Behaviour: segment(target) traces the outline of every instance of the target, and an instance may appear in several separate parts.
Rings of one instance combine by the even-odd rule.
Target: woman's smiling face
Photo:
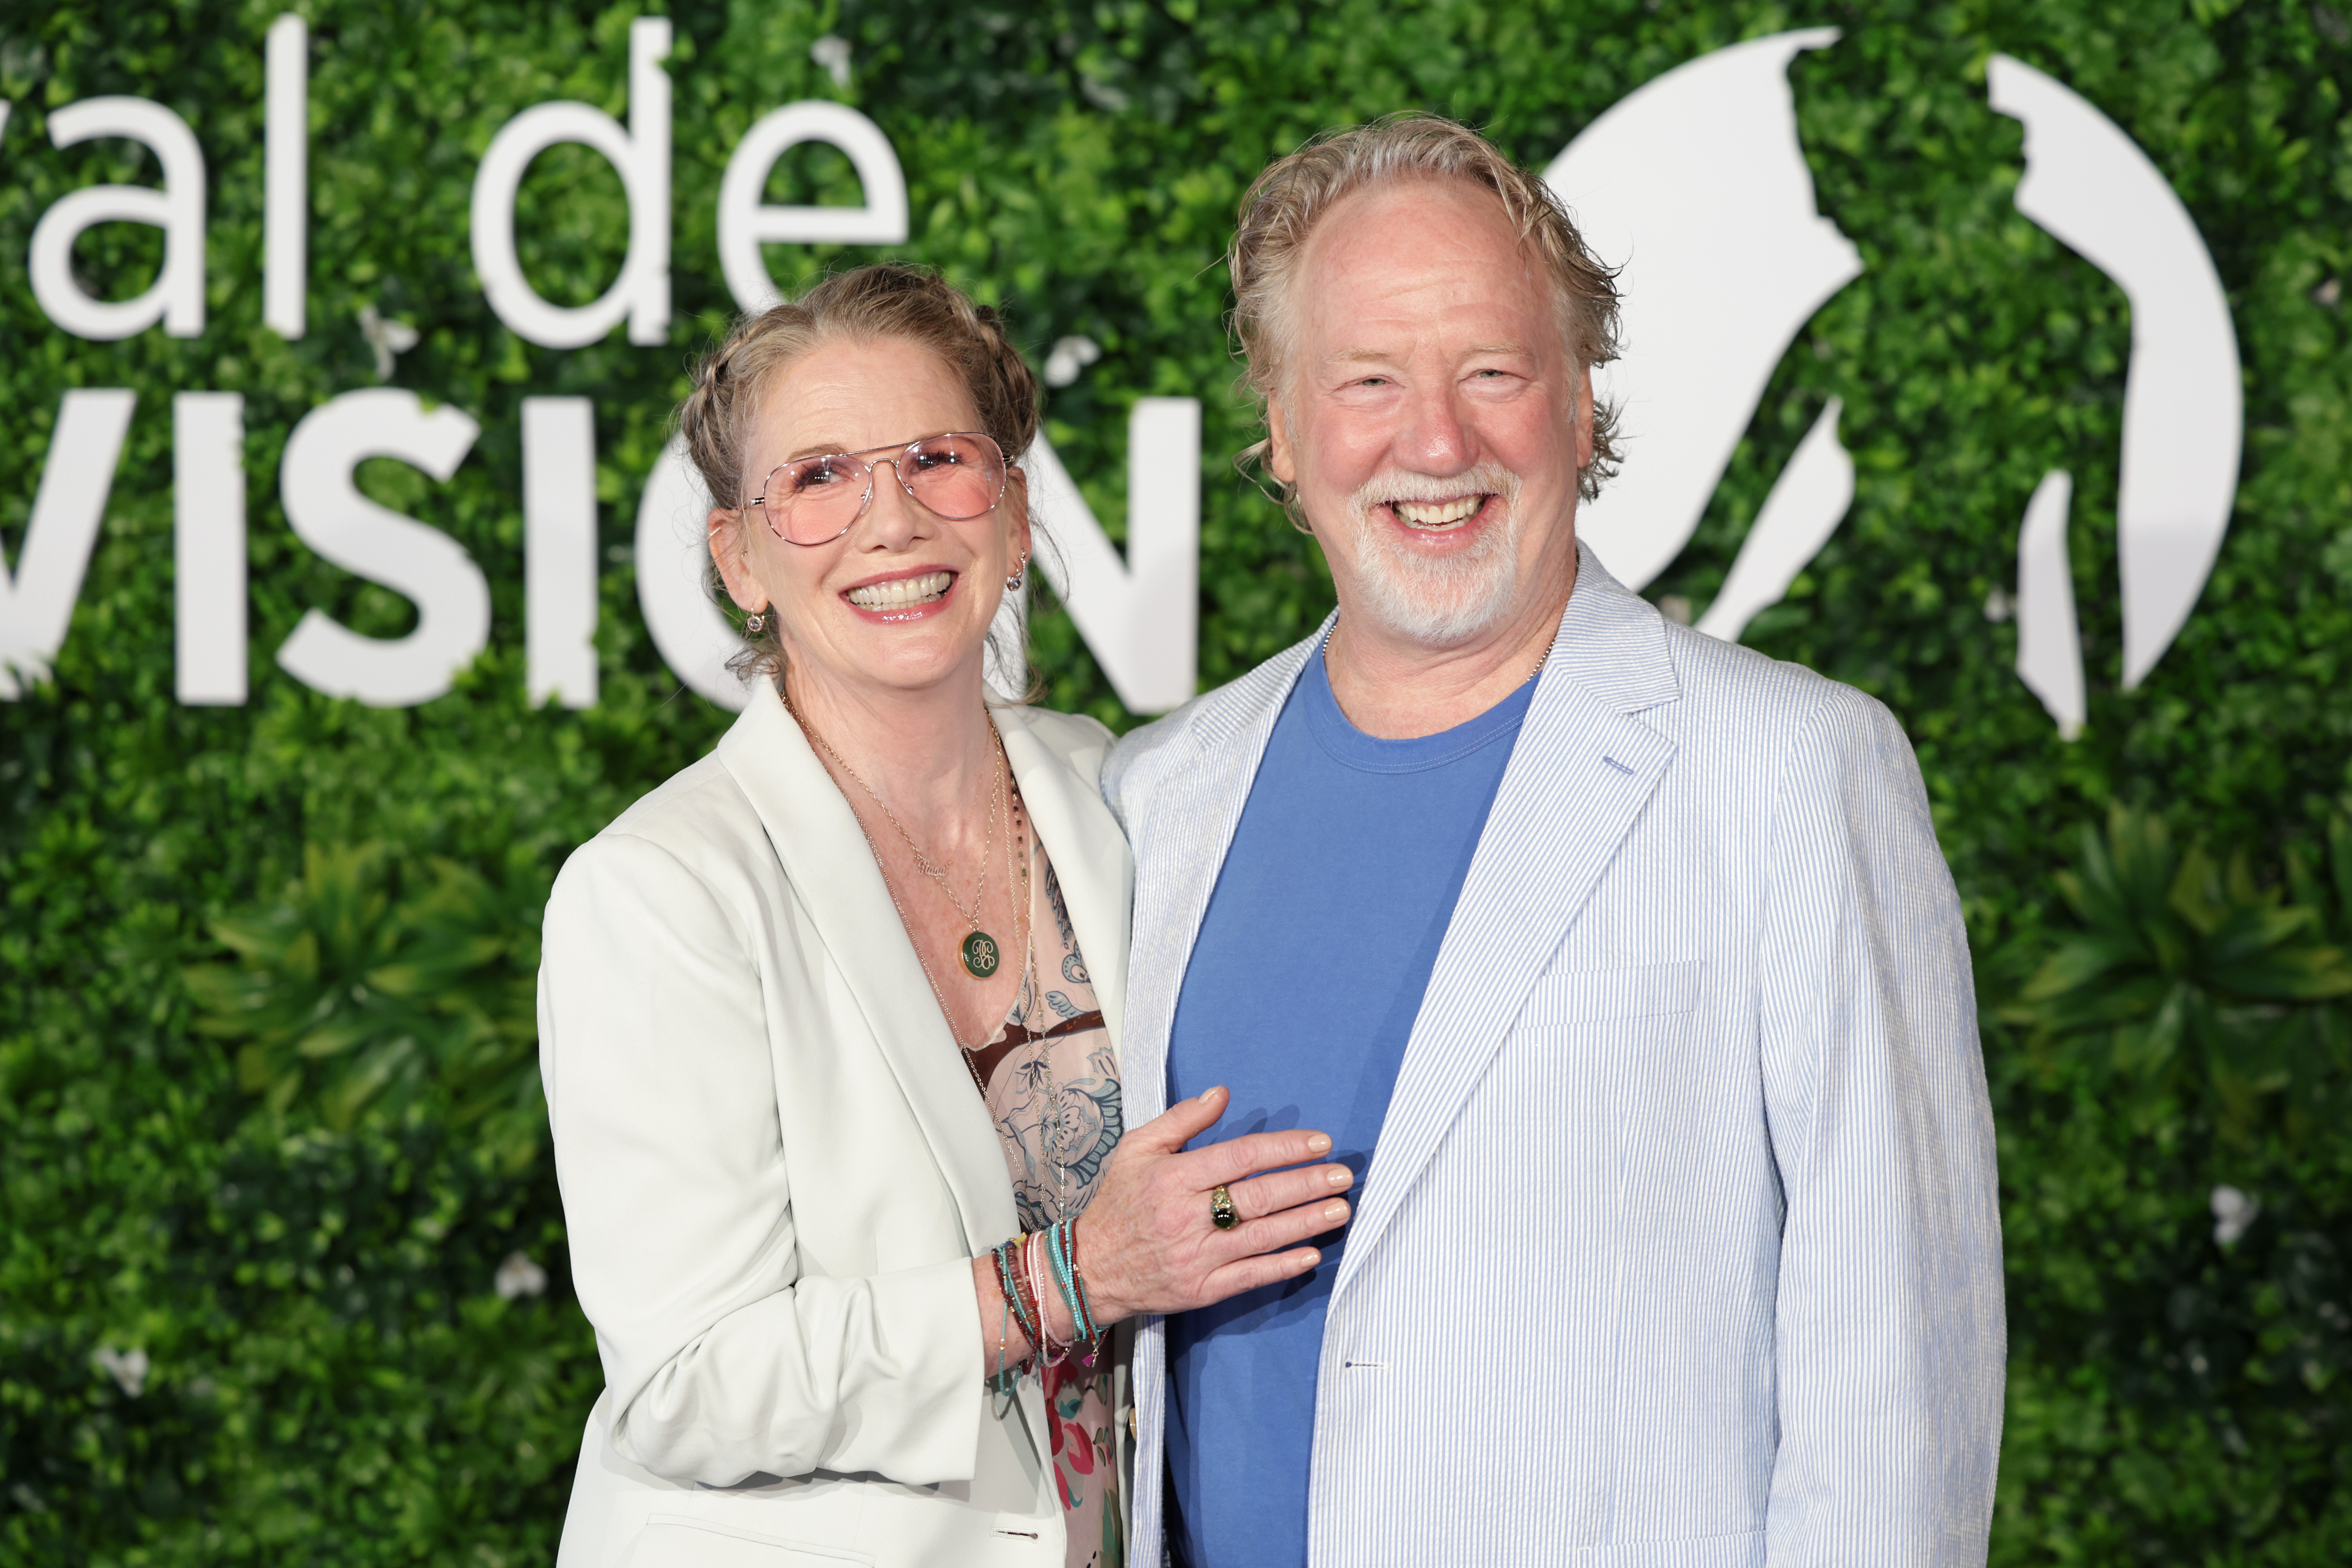
[[[1004,582],[1030,547],[1025,476],[1010,468],[1002,497],[992,510],[961,521],[940,517],[911,498],[887,465],[873,469],[871,503],[845,534],[825,543],[802,547],[777,537],[756,501],[769,475],[788,461],[832,453],[867,453],[866,462],[884,464],[916,438],[978,429],[979,415],[958,374],[935,353],[901,339],[845,339],[824,342],[781,368],[763,389],[752,412],[740,494],[719,500],[709,515],[710,547],[736,605],[774,616],[795,690],[814,679],[844,689],[920,689],[978,668]]]

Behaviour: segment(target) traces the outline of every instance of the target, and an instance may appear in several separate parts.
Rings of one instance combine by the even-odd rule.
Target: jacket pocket
[[[689,1516],[650,1514],[627,1561],[629,1568],[843,1568],[843,1564],[873,1564],[872,1556],[841,1548],[795,1542]]]
[[[1711,1536],[1639,1541],[1581,1549],[1568,1559],[1564,1568],[1764,1568],[1767,1559],[1768,1533],[1762,1531]]]
[[[1601,970],[1575,970],[1548,973],[1538,980],[1517,1025],[1521,1029],[1546,1029],[1599,1021],[1667,1016],[1689,1013],[1698,1005],[1705,962],[1693,960]]]

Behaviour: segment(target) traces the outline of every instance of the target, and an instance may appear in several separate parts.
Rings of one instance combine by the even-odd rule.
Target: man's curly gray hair
[[[1573,362],[1585,366],[1601,365],[1618,357],[1619,302],[1612,272],[1592,254],[1568,212],[1539,177],[1522,169],[1478,132],[1429,112],[1405,112],[1325,133],[1266,167],[1245,193],[1228,260],[1236,301],[1232,321],[1245,365],[1244,379],[1263,404],[1278,398],[1296,348],[1296,268],[1315,226],[1339,202],[1363,189],[1412,180],[1454,180],[1480,186],[1496,195],[1524,244],[1532,248],[1552,285],[1558,321]],[[1592,458],[1579,471],[1579,493],[1589,501],[1617,470],[1616,409],[1595,403]],[[1261,441],[1241,455],[1242,463],[1262,462],[1266,442]],[[1297,521],[1295,499],[1284,497]]]

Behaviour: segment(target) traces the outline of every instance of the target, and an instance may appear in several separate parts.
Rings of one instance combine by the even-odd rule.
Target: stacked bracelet
[[[1009,1394],[1013,1385],[1013,1379],[1008,1376],[1006,1366],[1011,1313],[1011,1300],[1006,1298],[1001,1310],[999,1342],[994,1375],[990,1380],[990,1387],[999,1394]]]
[[[1077,1267],[1075,1242],[1076,1215],[1050,1226],[1042,1236],[1056,1285],[1074,1324],[1073,1349],[1083,1347],[1083,1362],[1091,1367],[1098,1351],[1100,1331],[1093,1320],[1091,1305]]]
[[[1076,1239],[1076,1215],[1069,1221],[1068,1244],[1071,1272],[1081,1311],[1076,1320],[1084,1323],[1089,1343],[1087,1363],[1090,1367],[1107,1331],[1096,1320],[1094,1306],[1083,1275],[1078,1269]]]
[[[1008,1309],[1019,1321],[1025,1336],[1034,1347],[1041,1343],[1043,1331],[1034,1294],[1025,1289],[1021,1277],[1020,1256],[1027,1237],[1024,1236],[1013,1238],[992,1250],[999,1283]]]
[[[1052,1231],[1032,1233],[1024,1250],[1027,1266],[1025,1279],[1036,1308],[1042,1332],[1038,1342],[1040,1369],[1060,1364],[1066,1357],[1068,1343],[1057,1344],[1051,1332],[1049,1319],[1044,1305],[1051,1274],[1050,1253],[1044,1245]]]
[[[1094,1365],[1104,1332],[1095,1320],[1093,1305],[1077,1263],[1075,1236],[1076,1215],[1035,1232],[1015,1237],[991,1250],[1006,1315],[1020,1324],[1040,1368],[1059,1364],[1073,1351],[1080,1353],[1085,1365]],[[1066,1343],[1056,1343],[1044,1305],[1048,1279],[1073,1320],[1073,1338]],[[1009,1388],[1019,1369],[1005,1366],[1008,1335],[1001,1323],[996,1373],[991,1382],[1002,1390]]]

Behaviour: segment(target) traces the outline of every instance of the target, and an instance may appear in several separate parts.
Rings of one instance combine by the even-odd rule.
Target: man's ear
[[[749,614],[766,610],[771,597],[757,579],[743,547],[741,513],[727,509],[713,508],[707,515],[707,537],[709,552],[733,602]]]
[[[1577,468],[1580,472],[1591,464],[1594,448],[1594,393],[1591,365],[1586,365],[1580,370],[1579,377],[1578,405],[1575,426],[1577,454]]]
[[[1266,470],[1276,479],[1286,485],[1295,485],[1297,481],[1297,468],[1286,423],[1280,402],[1270,398],[1267,405],[1268,443],[1265,462]]]

